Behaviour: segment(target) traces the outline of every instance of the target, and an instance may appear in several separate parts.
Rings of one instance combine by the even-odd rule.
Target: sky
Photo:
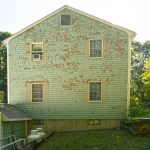
[[[12,33],[13,34],[24,28],[29,25],[47,15],[51,13],[64,5],[68,5],[75,8],[105,20],[117,25],[127,28],[136,32],[137,34],[135,40],[140,41],[138,42],[143,42],[147,40],[150,40],[150,0],[78,0],[24,0],[0,0],[0,31],[7,31]]]

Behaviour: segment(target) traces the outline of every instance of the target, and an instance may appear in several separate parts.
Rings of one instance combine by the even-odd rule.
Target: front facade
[[[68,6],[64,6],[58,10],[19,32],[5,41],[4,41],[7,46],[8,50],[8,103],[15,105],[21,109],[31,117],[35,121],[29,122],[29,126],[36,125],[42,125],[45,130],[68,130],[67,124],[73,127],[69,130],[83,129],[89,129],[97,127],[98,128],[102,128],[107,126],[107,124],[113,127],[118,126],[120,120],[127,118],[129,99],[129,83],[130,47],[131,41],[135,33],[122,27],[117,26]]]

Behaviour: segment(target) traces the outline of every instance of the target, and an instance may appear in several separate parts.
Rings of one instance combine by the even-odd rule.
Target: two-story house
[[[110,128],[119,127],[121,120],[126,119],[128,115],[130,94],[130,76],[131,42],[135,35],[135,32],[103,20],[66,5],[61,8],[48,15],[13,35],[4,41],[5,45],[7,45],[8,61],[8,103],[16,106],[33,119],[32,121],[28,121],[28,127],[31,128],[37,126],[42,126],[46,132],[51,130],[56,131],[86,130],[91,129]]]

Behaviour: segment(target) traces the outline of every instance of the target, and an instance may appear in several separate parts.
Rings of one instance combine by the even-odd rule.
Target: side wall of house
[[[41,128],[42,128],[44,132],[48,135],[53,132],[59,132],[76,131],[92,130],[101,129],[108,129],[119,128],[121,124],[121,120],[112,120],[104,119],[100,120],[96,119],[92,120],[80,119],[62,119],[56,120],[50,119],[52,120],[39,120],[35,122],[36,121],[28,121],[28,134],[30,134],[31,130],[33,130],[40,127]]]
[[[30,29],[24,33],[11,40],[9,47],[9,90],[9,103],[19,105],[17,106],[34,119],[109,119],[125,119],[127,116],[127,95],[128,73],[128,37],[127,33],[77,13],[67,9],[51,17]],[[26,88],[29,81],[46,81],[48,85],[45,90],[47,91],[48,97],[43,103],[32,103],[27,97],[27,91],[31,90]],[[97,103],[88,102],[89,85],[89,81],[102,81],[102,102],[95,102]],[[103,39],[103,58],[89,58],[89,39]],[[43,61],[36,62],[31,59],[31,42],[43,42]],[[60,25],[60,13],[70,13],[73,17],[73,25],[65,26]]]

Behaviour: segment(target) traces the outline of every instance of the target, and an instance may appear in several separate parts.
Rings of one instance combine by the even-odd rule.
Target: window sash
[[[101,57],[102,56],[102,52],[101,49],[90,49],[90,57]]]
[[[102,40],[90,40],[90,57],[101,57],[102,55]]]
[[[32,84],[32,102],[43,102],[43,84]]]
[[[89,85],[89,101],[101,101],[101,82],[90,82]]]
[[[42,52],[43,51],[43,47],[42,43],[32,43],[32,52]]]
[[[102,40],[90,40],[90,48],[95,49],[100,49],[102,44]]]
[[[72,19],[70,14],[61,14],[61,25],[71,25],[71,23]]]
[[[41,42],[36,42],[38,43],[33,43],[31,44],[32,58],[34,60],[42,60],[43,58],[43,43]],[[38,56],[39,54],[39,58]]]

